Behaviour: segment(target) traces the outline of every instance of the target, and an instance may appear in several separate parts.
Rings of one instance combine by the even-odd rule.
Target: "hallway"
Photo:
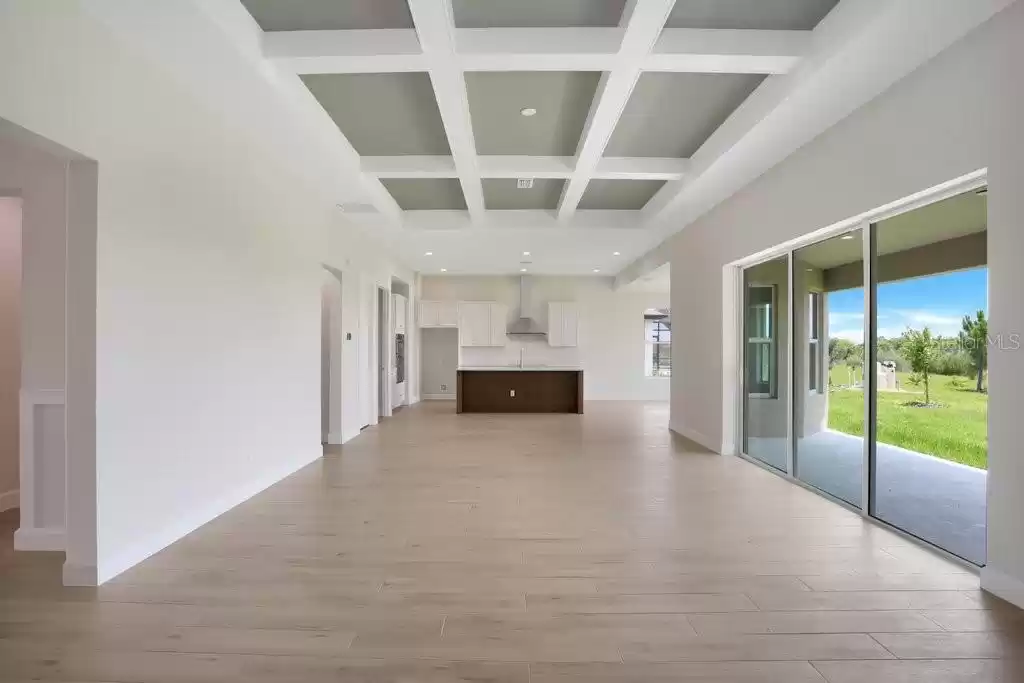
[[[998,682],[1023,681],[1024,625],[1019,611],[980,593],[976,576],[803,489],[738,459],[707,454],[667,432],[668,404],[589,402],[585,416],[455,416],[453,402],[431,402],[409,408],[98,589],[55,589],[55,559],[18,555],[13,568],[0,570],[0,681],[377,681],[554,683],[708,681],[720,683]]]

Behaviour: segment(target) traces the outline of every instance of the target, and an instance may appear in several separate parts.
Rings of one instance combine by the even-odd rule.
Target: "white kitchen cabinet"
[[[506,342],[507,307],[493,302],[461,302],[458,307],[458,322],[460,345],[464,347],[479,347],[504,346]]]
[[[490,346],[505,347],[507,340],[507,329],[508,323],[507,308],[504,304],[489,303],[490,321]]]
[[[458,303],[453,301],[427,301],[425,300],[420,302],[420,327],[430,328],[443,327],[449,327],[453,328],[459,326]]]
[[[453,328],[458,326],[458,302],[454,301],[443,301],[437,302],[438,306],[437,308],[438,314],[438,327],[451,327]]]
[[[550,302],[548,310],[548,342],[550,346],[563,347],[577,347],[579,340],[579,316],[578,305],[574,302]]]
[[[406,334],[407,312],[406,299],[403,295],[392,294],[393,310],[393,325],[395,334]]]

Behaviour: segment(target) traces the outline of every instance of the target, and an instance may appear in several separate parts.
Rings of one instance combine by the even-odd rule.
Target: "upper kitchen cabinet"
[[[563,347],[578,347],[579,335],[579,316],[578,305],[574,302],[550,302],[548,308],[548,342],[550,346]]]
[[[396,294],[392,294],[393,310],[392,312],[394,324],[394,334],[405,334],[407,325],[407,314],[406,297]]]
[[[451,328],[458,327],[459,323],[458,307],[458,303],[454,301],[420,301],[420,327],[429,328],[435,328],[440,327]]]
[[[492,302],[463,302],[458,305],[458,322],[460,345],[464,347],[494,347],[506,345],[507,306]]]

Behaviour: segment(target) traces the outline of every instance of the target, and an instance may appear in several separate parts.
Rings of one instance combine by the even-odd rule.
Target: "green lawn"
[[[925,408],[907,405],[916,401],[923,401],[923,387],[915,387],[906,382],[908,373],[898,373],[900,384],[907,391],[899,392],[879,392],[877,437],[879,441],[987,470],[987,425],[988,395],[974,391],[975,381],[964,377],[967,389],[957,389],[949,385],[953,377],[932,375],[930,382],[931,401],[942,406]],[[829,428],[860,437],[863,433],[863,396],[861,391],[852,389],[836,389],[830,394],[829,409]],[[847,384],[849,376],[846,367],[837,367],[832,370],[833,385]]]

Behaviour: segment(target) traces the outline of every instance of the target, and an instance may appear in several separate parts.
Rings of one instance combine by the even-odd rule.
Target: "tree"
[[[970,353],[975,367],[977,379],[976,389],[979,393],[983,391],[983,377],[987,362],[988,325],[984,310],[979,310],[974,318],[968,315],[963,316],[962,329],[959,336],[960,345]]]
[[[925,404],[930,404],[929,381],[929,375],[935,362],[938,351],[936,341],[927,325],[922,331],[913,330],[908,328],[901,337],[900,348],[902,354],[910,365],[913,372],[920,376],[924,386],[925,396]]]
[[[831,369],[836,366],[846,361],[854,344],[848,340],[836,337],[829,338],[828,350],[829,378],[829,383],[831,386]]]

